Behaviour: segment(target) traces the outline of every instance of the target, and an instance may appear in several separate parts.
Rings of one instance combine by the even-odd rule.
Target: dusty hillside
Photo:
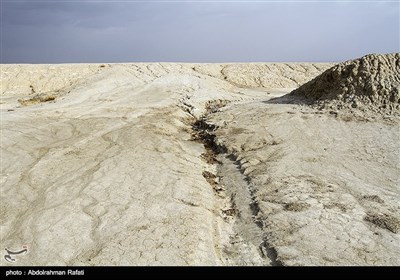
[[[249,63],[247,64],[225,64],[221,65],[215,64],[200,64],[195,66],[194,69],[198,72],[222,79],[240,87],[253,88],[257,88],[261,87],[268,88],[295,88],[303,84],[316,76],[325,70],[332,66],[332,64],[326,63]]]
[[[325,70],[332,66],[332,64],[326,63],[260,63],[238,64],[188,64],[158,63],[148,64],[138,63],[136,64],[83,64],[61,65],[2,65],[2,94],[11,95],[33,95],[43,93],[50,93],[55,94],[65,92],[79,84],[84,82],[111,67],[121,67],[131,74],[132,84],[141,84],[169,73],[198,75],[212,77],[232,83],[242,87],[250,87],[255,88],[259,87],[276,88],[294,88],[299,86],[310,80]]]
[[[400,53],[380,55],[375,54],[367,55],[359,59],[352,60],[341,63],[329,69],[309,82],[296,89],[291,94],[306,97],[322,108],[351,109],[384,114],[400,114]]]
[[[302,83],[311,80],[333,65],[304,63],[199,64],[154,63],[149,64],[63,65],[2,65],[1,122],[1,195],[0,201],[1,247],[16,251],[27,245],[28,253],[16,256],[16,265],[327,265],[350,264],[399,265],[399,150],[398,118],[390,122],[359,122],[353,119],[344,121],[334,115],[296,104],[296,99],[287,94]],[[0,265],[11,265],[3,257]]]

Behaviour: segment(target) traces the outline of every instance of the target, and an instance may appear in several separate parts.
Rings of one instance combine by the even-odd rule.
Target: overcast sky
[[[382,53],[399,52],[400,44],[400,9],[398,1],[385,2],[381,1],[289,1],[284,2],[240,1],[120,1],[109,0],[101,1],[81,0],[77,1],[1,0],[2,57],[0,62],[7,63],[120,62],[151,62],[155,61],[194,62],[301,61],[340,61],[358,57],[370,53]]]

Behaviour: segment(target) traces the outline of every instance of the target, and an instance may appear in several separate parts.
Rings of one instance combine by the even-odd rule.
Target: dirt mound
[[[392,115],[400,115],[400,53],[380,55],[373,54],[354,60],[350,60],[339,64],[327,70],[309,82],[295,90],[290,94],[305,97],[311,100],[313,104],[321,108],[332,109],[347,109],[374,112]]]

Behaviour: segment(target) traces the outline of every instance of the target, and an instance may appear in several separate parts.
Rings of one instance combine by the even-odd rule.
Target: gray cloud
[[[335,2],[299,2],[261,3],[257,2],[222,3],[176,2],[123,2],[119,1],[97,2],[90,1],[68,2],[58,1],[44,2],[36,1],[12,2],[2,1],[2,63],[49,63],[72,62],[123,62],[146,61],[222,62],[235,61],[337,61],[361,56],[367,53],[399,52],[399,2]]]

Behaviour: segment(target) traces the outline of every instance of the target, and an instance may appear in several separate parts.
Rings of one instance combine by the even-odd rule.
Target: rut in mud
[[[216,165],[216,174],[208,172],[203,172],[203,175],[213,188],[217,197],[224,199],[224,207],[220,209],[226,223],[229,223],[231,231],[222,234],[229,235],[229,244],[225,244],[222,254],[225,263],[235,265],[264,265],[279,266],[283,264],[278,260],[276,251],[268,242],[268,238],[263,231],[264,225],[263,221],[258,216],[260,209],[254,194],[255,190],[250,178],[243,173],[243,169],[234,154],[228,152],[226,147],[217,143],[215,132],[218,128],[215,124],[209,123],[207,120],[210,114],[215,113],[227,103],[220,100],[210,101],[206,104],[206,113],[194,121],[192,127],[192,138],[203,143],[206,152],[201,156],[210,164]]]

